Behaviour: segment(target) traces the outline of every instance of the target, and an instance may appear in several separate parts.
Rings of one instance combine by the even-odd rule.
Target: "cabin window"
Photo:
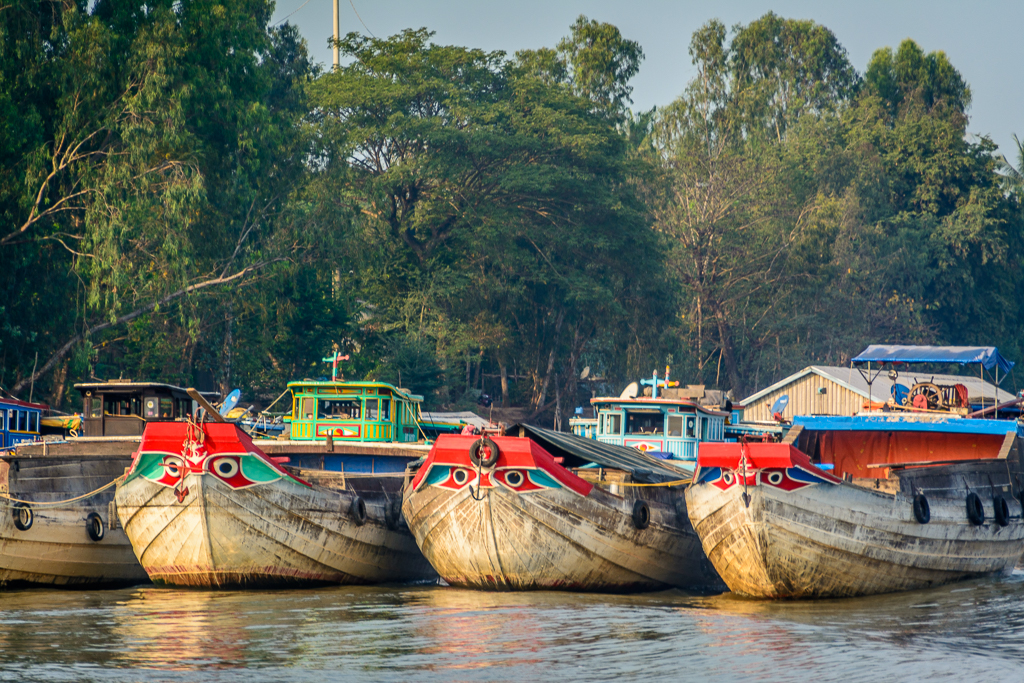
[[[319,409],[317,416],[320,419],[329,419],[356,420],[360,419],[361,411],[360,402],[356,400],[321,400],[318,405]]]
[[[378,418],[382,421],[391,421],[391,400],[388,398],[382,398],[380,402],[381,403],[380,418]]]
[[[24,418],[25,412],[20,410],[13,411],[15,418],[14,422],[16,427],[11,431],[25,431],[24,424]]]
[[[192,402],[188,399],[179,399],[177,402],[177,411],[176,416],[180,418],[191,415],[191,408],[190,403]]]
[[[299,414],[300,419],[305,419],[309,420],[314,419],[316,412],[316,399],[311,397],[301,398],[300,404],[301,406],[300,416]]]
[[[701,440],[708,440],[708,423],[709,421],[705,418],[701,418],[700,422],[701,424]]]
[[[40,413],[32,411],[34,412],[29,413],[30,421],[30,427],[29,431],[35,432],[39,432],[39,425]]]
[[[693,416],[688,416],[686,419],[686,437],[695,438],[696,432],[696,418]]]
[[[365,402],[366,419],[370,421],[379,421],[379,401],[375,399],[367,399]]]
[[[653,413],[633,413],[628,413],[627,433],[634,434],[662,434],[664,426],[664,417],[661,412]]]
[[[682,437],[683,421],[683,415],[668,415],[668,436],[673,437]]]
[[[158,402],[156,397],[146,397],[144,401],[144,417],[148,419],[154,419],[158,417]]]
[[[160,417],[164,419],[170,419],[174,417],[173,412],[173,399],[169,398],[160,398],[159,401],[160,413]]]
[[[621,434],[621,415],[613,413],[607,415],[607,426],[608,430],[607,433],[617,435]]]
[[[101,418],[102,414],[103,400],[99,397],[87,399],[88,403],[87,409],[88,411],[88,417],[93,418]]]
[[[0,432],[7,430],[6,424],[7,410],[5,409],[0,409]]]
[[[604,425],[604,418],[605,418],[604,414],[599,414],[598,420],[598,434],[605,434]]]

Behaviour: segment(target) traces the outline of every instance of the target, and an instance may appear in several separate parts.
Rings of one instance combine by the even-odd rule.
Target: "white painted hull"
[[[32,526],[24,531],[16,529],[10,507],[0,508],[0,586],[31,584],[56,586],[93,587],[127,585],[148,581],[147,575],[140,565],[123,530],[106,528],[101,541],[93,541],[87,532],[86,518],[92,511],[100,515],[106,523],[108,519],[108,505],[79,504],[66,508],[34,508]]]
[[[630,513],[634,500],[615,497],[596,488],[586,498],[566,489],[520,494],[499,488],[476,490],[480,501],[473,498],[468,487],[457,491],[427,485],[416,492],[407,491],[402,511],[423,553],[446,582],[456,586],[496,590],[548,589],[619,592],[663,589],[671,587],[718,590],[724,587],[703,555],[698,538],[671,504],[650,502],[651,521],[647,529],[637,530]]]
[[[235,490],[209,474],[190,474],[186,480],[188,493],[180,503],[172,489],[139,477],[117,489],[118,513],[139,560],[153,581],[177,586],[240,587],[334,583],[349,584],[422,580],[436,577],[408,532],[389,530],[384,522],[383,504],[366,500],[367,521],[359,527],[349,511],[356,493],[302,485],[288,479]]]
[[[925,588],[964,579],[1011,571],[1024,548],[1024,526],[1019,503],[1007,496],[1011,517],[1009,525],[1003,528],[992,522],[990,506],[987,522],[978,527],[966,519],[964,499],[929,497],[931,518],[928,524],[919,524],[913,515],[912,498],[902,494],[888,494],[848,484],[820,484],[789,492],[762,485],[749,487],[749,507],[742,502],[743,487],[737,484],[724,491],[710,483],[693,484],[686,492],[687,510],[708,556],[731,591],[759,598],[843,597]]]

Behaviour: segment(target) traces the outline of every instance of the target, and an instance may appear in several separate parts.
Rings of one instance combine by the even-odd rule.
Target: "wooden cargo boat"
[[[253,587],[334,583],[366,583],[423,580],[436,577],[400,519],[401,478],[372,475],[361,481],[358,475],[321,469],[292,472],[262,452],[239,427],[226,423],[156,423],[148,425],[128,476],[116,491],[117,512],[138,558],[153,581],[176,586],[227,587]]]
[[[798,418],[785,443],[701,444],[695,481],[686,491],[687,510],[709,558],[732,591],[757,598],[815,598],[855,596],[929,587],[959,580],[1011,571],[1024,549],[1024,525],[1021,518],[1021,454],[1017,422],[906,414],[861,416],[846,418]]]
[[[88,457],[62,455],[60,446],[41,443],[22,447],[0,458],[0,493],[4,504],[0,520],[0,587],[31,585],[82,587],[119,586],[145,582],[147,578],[113,512],[113,481],[122,474],[130,459],[96,455]]]
[[[0,455],[0,495],[5,508],[0,516],[0,586],[36,585],[89,587],[129,585],[149,580],[116,518],[113,482],[129,467],[134,446],[130,435],[140,435],[147,421],[183,418],[191,410],[191,401],[182,388],[162,384],[115,381],[75,385],[83,397],[84,432],[89,436],[61,441],[39,441],[40,415],[45,406],[6,399],[0,402],[0,421],[6,446],[17,446]]]
[[[721,590],[724,586],[708,562],[687,517],[680,484],[689,479],[689,473],[631,448],[607,445],[573,435],[524,426],[514,429],[520,436],[440,436],[425,461],[414,470],[403,504],[404,515],[423,553],[446,582],[456,586],[496,590],[546,589],[621,592],[681,587],[699,590]]]

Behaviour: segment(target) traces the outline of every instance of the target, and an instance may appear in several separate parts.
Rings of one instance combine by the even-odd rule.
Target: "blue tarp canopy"
[[[1015,363],[1002,357],[996,347],[936,346],[876,345],[871,345],[851,360],[855,363],[877,362],[882,363],[901,363],[982,364],[987,371],[997,367],[1007,374]]]

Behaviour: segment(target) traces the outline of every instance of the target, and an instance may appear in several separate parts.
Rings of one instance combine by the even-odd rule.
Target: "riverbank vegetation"
[[[769,14],[731,30],[713,19],[692,35],[690,50],[696,75],[676,100],[652,111],[632,110],[630,79],[642,68],[643,48],[610,25],[581,16],[556,47],[508,54],[434,43],[427,29],[410,29],[385,40],[351,33],[339,42],[344,66],[327,71],[309,61],[302,38],[291,26],[268,27],[272,5],[264,0],[39,3],[17,0],[0,10],[0,290],[0,388],[67,408],[73,381],[124,377],[243,390],[247,399],[268,402],[292,379],[324,375],[323,356],[347,352],[346,378],[381,378],[426,394],[430,407],[459,405],[482,391],[533,416],[562,423],[596,386],[579,379],[584,367],[613,389],[670,362],[675,378],[744,395],[809,364],[842,364],[869,343],[996,344],[1011,358],[1022,360],[1024,219],[1021,206],[1024,151],[1008,160],[970,129],[971,88],[942,52],[926,52],[911,40],[877,49],[867,65],[854,65],[828,27]]]

